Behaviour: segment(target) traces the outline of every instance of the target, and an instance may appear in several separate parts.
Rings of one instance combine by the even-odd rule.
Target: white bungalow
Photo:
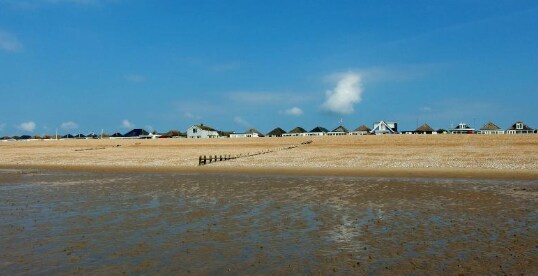
[[[255,129],[251,129],[244,133],[232,133],[230,134],[230,138],[254,138],[263,137],[265,136]]]
[[[368,126],[364,125],[362,125],[355,129],[355,130],[348,133],[350,135],[369,135],[371,131],[371,130]]]
[[[522,122],[520,121],[519,121],[515,123],[505,132],[508,134],[529,134],[534,133],[534,129],[533,129]]]
[[[283,133],[282,136],[283,137],[289,137],[302,136],[306,136],[307,133],[305,129],[301,127],[296,127],[287,133]]]
[[[199,125],[194,125],[187,129],[187,138],[217,138],[220,136],[219,135],[218,131],[210,127],[201,124]]]
[[[373,128],[370,132],[370,133],[378,135],[379,134],[397,134],[398,132],[397,127],[397,123],[395,122],[390,122],[380,121],[375,123],[374,122]]]
[[[460,123],[456,128],[450,129],[450,133],[453,134],[474,134],[476,129],[472,128],[465,123]]]
[[[316,127],[309,132],[303,134],[305,135],[302,136],[322,136],[326,135],[329,131],[325,128],[321,127],[317,126],[319,127]]]
[[[350,132],[343,126],[341,125],[339,126],[333,130],[327,133],[328,136],[339,136],[346,135]]]
[[[483,126],[478,132],[480,134],[504,134],[504,130],[503,130],[495,124],[493,122],[489,122]]]

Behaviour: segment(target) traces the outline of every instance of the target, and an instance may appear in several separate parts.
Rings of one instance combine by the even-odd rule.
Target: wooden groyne
[[[260,151],[251,153],[244,153],[236,155],[228,154],[222,155],[200,155],[198,161],[198,165],[201,166],[222,161],[233,160],[235,159],[248,157],[266,154],[279,151],[293,149],[298,147],[301,145],[307,145],[313,142],[310,140],[301,143],[300,145],[293,145],[289,146],[270,149]]]

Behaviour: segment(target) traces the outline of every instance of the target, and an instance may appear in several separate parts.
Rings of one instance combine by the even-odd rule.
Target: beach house
[[[463,123],[459,123],[457,127],[455,128],[450,129],[449,132],[452,134],[473,134],[475,133],[475,129],[470,127],[470,126],[465,123],[461,122]]]
[[[265,135],[268,137],[281,137],[287,132],[282,129],[283,128],[278,127],[274,129]]]
[[[306,132],[307,131],[303,128],[301,127],[297,127],[291,130],[287,133],[283,133],[282,135],[283,137],[298,136],[305,136]]]
[[[250,129],[243,133],[231,133],[229,137],[232,138],[253,138],[264,137],[264,135],[255,129]]]
[[[529,134],[534,133],[534,129],[533,129],[527,125],[520,121],[519,121],[515,123],[505,132],[508,134]]]
[[[310,131],[304,134],[303,136],[322,136],[326,135],[329,131],[329,130],[323,127],[318,126],[316,127]]]
[[[397,124],[396,122],[390,122],[380,121],[375,123],[374,123],[373,127],[370,133],[378,135],[379,134],[396,134],[398,133]]]
[[[343,126],[341,125],[339,126],[333,130],[327,133],[328,136],[337,136],[346,135],[350,132]]]
[[[123,135],[122,139],[149,139],[153,137],[150,134],[150,133],[143,129],[132,129],[132,130],[128,132]]]
[[[369,135],[371,131],[371,130],[368,126],[364,125],[361,125],[353,131],[352,131],[347,134],[352,135]]]
[[[414,132],[416,134],[437,134],[437,132],[431,127],[426,123],[424,123],[424,124],[417,128]]]
[[[198,125],[194,125],[187,129],[187,138],[216,138],[220,137],[219,132],[215,129],[211,128],[211,127],[202,124]]]
[[[486,135],[493,134],[502,134],[506,133],[502,129],[492,122],[487,122],[478,132],[478,134],[488,134]]]

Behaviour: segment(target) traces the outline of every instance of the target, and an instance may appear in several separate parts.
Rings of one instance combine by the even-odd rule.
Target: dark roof
[[[248,132],[245,133],[249,133],[251,134],[256,133],[259,135],[257,136],[264,137],[264,135],[260,132],[257,130],[253,128],[246,131]]]
[[[507,130],[524,130],[531,131],[535,129],[533,129],[527,125],[520,121],[519,121],[515,123]],[[517,129],[516,126],[518,124],[523,124],[523,128],[521,129]]]
[[[83,134],[78,134],[74,137],[77,138],[84,138],[87,137]]]
[[[134,129],[123,135],[125,137],[137,137],[145,135],[149,135],[149,134],[146,130],[142,129]]]
[[[364,125],[359,126],[356,130],[355,128],[355,131],[365,131],[370,132],[371,130],[368,126]]]
[[[68,138],[74,138],[74,136],[70,134],[67,134],[63,136],[60,138],[65,138],[63,139]]]
[[[217,131],[217,130],[212,128],[208,126],[206,126],[202,124],[198,125],[195,126],[203,130],[210,131]]]
[[[325,128],[321,127],[317,126],[319,127],[316,127],[309,132],[325,132],[323,133],[330,132]]]
[[[30,139],[33,137],[29,135],[23,135],[18,138],[20,140],[25,140]]]
[[[416,132],[432,132],[436,131],[432,128],[426,123],[416,129]]]
[[[341,125],[339,126],[332,131],[333,132],[345,132],[345,133],[349,132],[348,129],[347,129],[343,126]]]
[[[460,124],[458,124],[458,126],[454,129],[472,129],[470,126],[464,123]]]
[[[117,132],[113,134],[109,137],[123,137],[123,135],[121,133]]]
[[[5,136],[3,136],[0,140],[9,140],[10,138],[11,137]]]
[[[293,129],[288,132],[289,133],[304,133],[307,131],[303,128],[301,127],[297,127]]]
[[[278,127],[274,129],[273,130],[266,134],[266,136],[281,136],[286,133],[282,128]]]
[[[497,125],[492,122],[489,122],[483,126],[480,130],[500,130],[501,128],[497,126]]]

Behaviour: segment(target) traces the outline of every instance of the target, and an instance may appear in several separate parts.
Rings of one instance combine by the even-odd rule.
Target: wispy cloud
[[[282,111],[284,112],[279,112],[282,114],[294,116],[300,116],[304,114],[303,110],[301,108],[297,107],[292,107],[292,108]]]
[[[350,114],[354,112],[354,105],[360,102],[363,91],[362,87],[360,74],[353,72],[334,74],[329,77],[337,82],[335,88],[326,92],[326,97],[325,102],[321,105],[322,109],[331,113],[342,114]]]
[[[427,106],[425,107],[421,107],[419,110],[422,112],[432,112],[432,108]]]
[[[67,121],[69,122],[65,122],[61,124],[61,128],[65,130],[70,130],[77,129],[79,127],[78,124],[72,121]]]
[[[365,68],[356,70],[360,75],[362,79],[365,83],[382,82],[392,81],[396,82],[405,81],[410,81],[424,78],[430,74],[441,71],[446,68],[450,67],[452,65],[445,63],[427,63],[423,64],[404,64],[380,66]]]
[[[146,81],[148,79],[145,76],[137,74],[128,74],[123,76],[126,81],[133,83],[142,83]]]
[[[128,129],[133,128],[136,126],[133,123],[126,119],[122,121],[121,126],[123,128]]]
[[[0,50],[3,50],[7,52],[19,52],[23,50],[23,44],[13,35],[5,31],[0,30]]]
[[[6,124],[5,123],[1,123],[0,126],[0,131],[3,131],[6,126]]]
[[[24,122],[20,124],[17,128],[24,131],[33,132],[36,127],[36,123],[32,121],[28,121],[30,122]]]
[[[249,127],[251,126],[250,122],[249,122],[241,117],[237,116],[235,116],[233,121],[237,124],[244,127]]]

